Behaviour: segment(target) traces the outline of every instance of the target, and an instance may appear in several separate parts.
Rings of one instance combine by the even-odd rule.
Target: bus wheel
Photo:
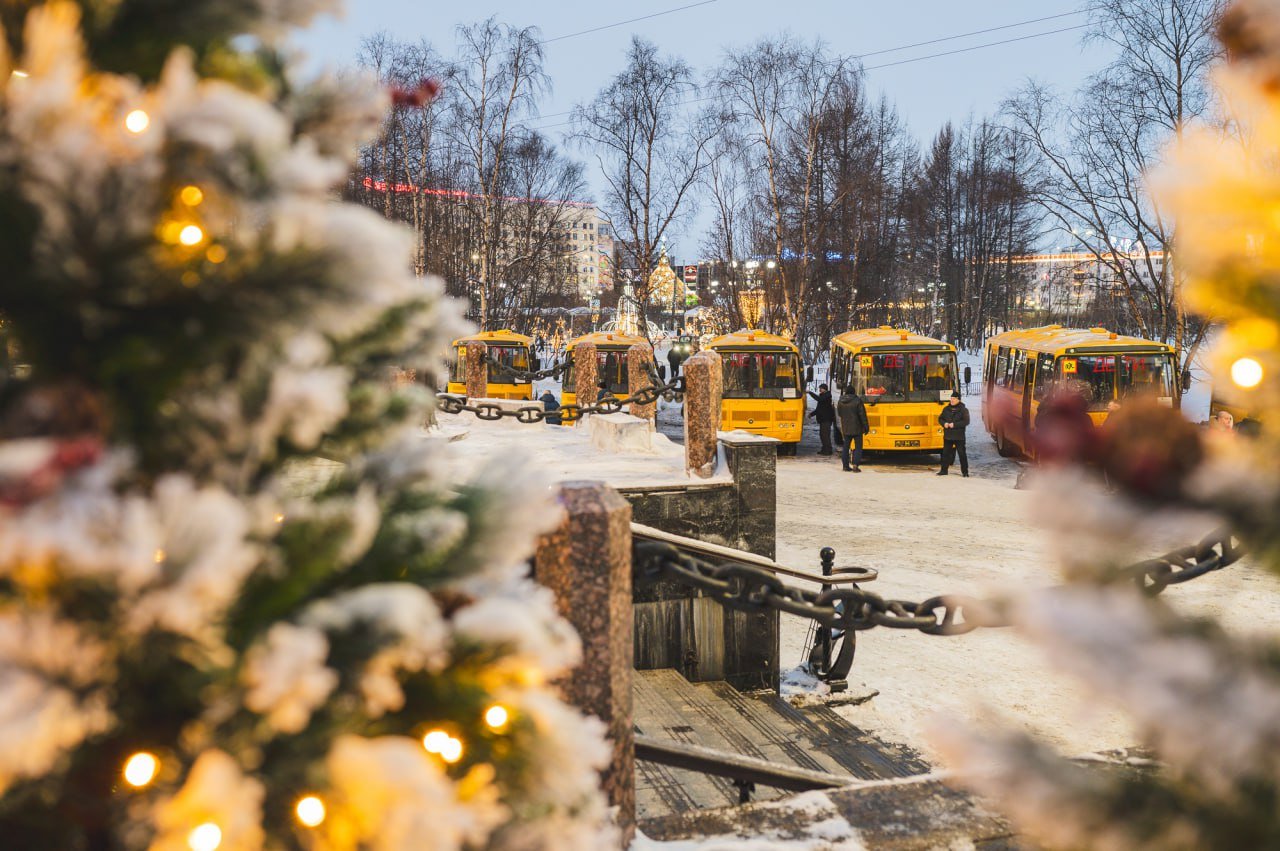
[[[1008,458],[1016,457],[1019,453],[1017,447],[1008,440],[1003,431],[998,431],[995,437],[997,451],[1000,456]]]
[[[798,445],[797,443],[780,443],[778,449],[778,455],[785,457],[794,457],[797,455]]]

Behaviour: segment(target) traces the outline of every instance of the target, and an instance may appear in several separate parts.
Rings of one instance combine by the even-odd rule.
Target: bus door
[[[1024,435],[1029,435],[1032,430],[1032,402],[1035,382],[1038,369],[1038,360],[1032,355],[1026,359],[1025,379],[1022,389],[1022,409],[1023,431]]]

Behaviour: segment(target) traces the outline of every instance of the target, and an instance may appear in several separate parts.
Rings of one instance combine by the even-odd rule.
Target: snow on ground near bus
[[[877,568],[881,577],[867,588],[886,597],[916,601],[947,592],[980,596],[1057,584],[1054,554],[1063,544],[1031,522],[1032,510],[1085,511],[1067,496],[1055,503],[1049,494],[1013,489],[1021,464],[999,457],[981,424],[981,397],[965,396],[973,419],[967,436],[972,477],[936,477],[936,455],[867,459],[860,475],[843,472],[837,458],[820,457],[811,420],[798,457],[778,459],[778,562],[814,570],[822,546],[835,547],[838,564]],[[1054,675],[1039,650],[1008,629],[982,630],[960,637],[930,637],[917,632],[878,629],[861,633],[850,679],[853,692],[879,691],[875,698],[858,706],[838,706],[837,711],[859,726],[930,754],[925,728],[942,718],[973,720],[995,717],[1039,733],[1070,755],[1133,746],[1139,739],[1122,712],[1093,702],[1077,682]],[[1228,629],[1242,634],[1276,622],[1280,612],[1280,579],[1251,567],[1248,562],[1168,590],[1163,597],[1182,612],[1215,617]],[[1154,555],[1193,541],[1213,527],[1206,518],[1184,518],[1145,529],[1145,553]],[[798,665],[805,656],[806,621],[783,615],[781,664],[785,670]]]
[[[593,445],[586,426],[570,427],[541,424],[521,425],[509,420],[493,423],[480,421],[470,414],[450,415],[441,413],[436,416],[440,427],[427,433],[429,437],[450,441],[454,449],[452,455],[461,475],[480,467],[494,457],[508,457],[514,453],[556,481],[585,480],[604,481],[618,488],[658,487],[696,483],[731,482],[731,477],[722,452],[714,476],[706,479],[690,477],[685,470],[684,448],[661,433],[652,434],[651,452],[609,451]]]

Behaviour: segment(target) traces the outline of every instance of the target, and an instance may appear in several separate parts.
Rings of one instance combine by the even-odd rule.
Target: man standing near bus
[[[817,394],[810,391],[808,395],[815,399],[817,404],[810,416],[816,419],[819,426],[821,449],[818,453],[820,455],[829,456],[833,454],[831,439],[831,430],[836,418],[836,412],[832,401],[832,397],[827,384],[821,384]]]
[[[942,476],[948,475],[948,468],[955,460],[958,453],[962,477],[969,477],[966,444],[966,430],[971,421],[968,409],[963,403],[959,391],[953,391],[948,405],[939,413],[939,422],[943,429],[943,448],[940,471],[935,475]]]
[[[859,472],[863,449],[863,436],[869,432],[869,421],[865,405],[851,385],[846,385],[836,408],[842,439],[842,461],[844,471]],[[854,447],[852,467],[850,465],[850,445]]]

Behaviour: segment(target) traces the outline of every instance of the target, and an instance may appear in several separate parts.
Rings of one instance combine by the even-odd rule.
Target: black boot
[[[938,476],[947,476],[948,474],[947,470],[946,469],[942,469],[935,474]]]

